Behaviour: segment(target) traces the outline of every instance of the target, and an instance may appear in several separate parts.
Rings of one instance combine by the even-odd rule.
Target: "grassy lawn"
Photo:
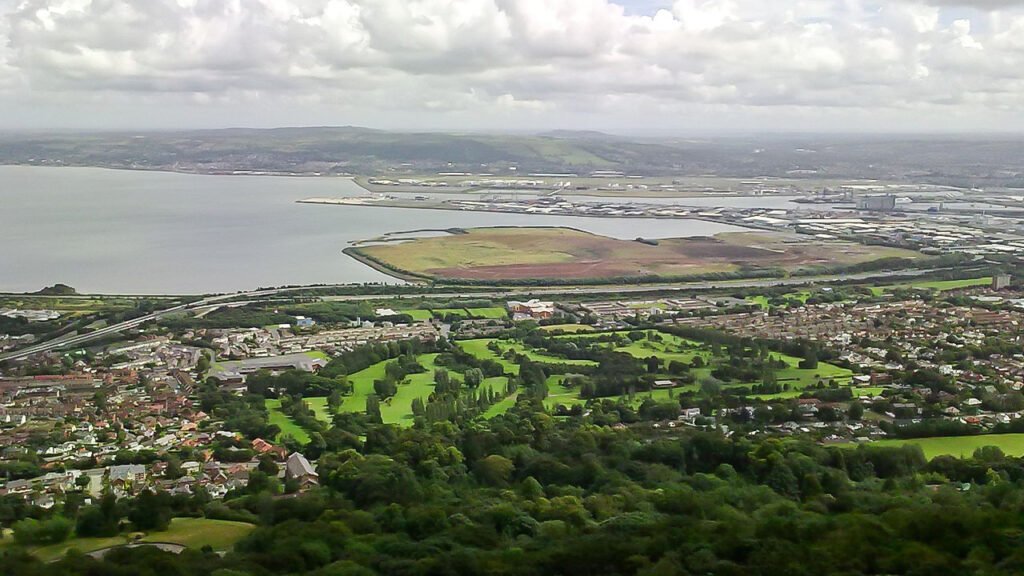
[[[768,297],[763,295],[756,296],[746,297],[747,301],[757,305],[763,309],[768,309],[770,306]]]
[[[564,324],[562,325],[550,325],[542,326],[541,329],[548,332],[559,331],[571,334],[575,334],[585,332],[591,332],[595,330],[592,326],[583,324]]]
[[[534,350],[529,349],[523,344],[518,342],[504,341],[499,340],[498,344],[503,351],[510,348],[514,350],[518,353],[524,355],[534,362],[580,366],[595,366],[598,364],[592,360],[578,359],[569,359],[551,355]]]
[[[430,310],[422,309],[412,309],[410,310],[400,310],[401,313],[409,315],[413,320],[418,321],[427,321],[432,319],[433,315]]]
[[[411,425],[413,421],[411,409],[412,401],[416,398],[426,399],[434,389],[434,375],[436,354],[427,354],[418,356],[418,361],[427,371],[407,376],[407,383],[399,385],[397,395],[381,403],[381,414],[385,423]],[[349,381],[353,388],[353,394],[345,396],[340,411],[345,412],[361,412],[365,410],[367,396],[374,393],[373,386],[374,380],[383,379],[385,375],[385,365],[392,360],[388,360],[376,364],[349,376]]]
[[[465,308],[448,308],[446,309],[437,309],[431,310],[435,318],[443,318],[447,316],[457,316],[463,318],[469,318],[470,314]]]
[[[884,292],[899,289],[926,289],[938,291],[944,291],[960,289],[979,286],[986,286],[990,285],[992,281],[992,277],[984,277],[980,278],[952,280],[922,281],[892,285],[871,287],[872,294],[877,296],[883,294]]]
[[[254,529],[254,525],[246,523],[202,518],[174,518],[167,531],[149,533],[142,540],[148,542],[170,542],[193,548],[200,548],[206,545],[210,546],[215,550],[224,550],[228,549]]]
[[[268,411],[270,423],[278,426],[281,431],[278,438],[286,434],[293,436],[298,441],[304,444],[309,441],[309,436],[306,431],[280,410],[281,403],[281,399],[266,399],[265,404]]]
[[[496,361],[504,367],[506,373],[515,375],[519,373],[519,366],[516,364],[507,360],[496,354],[488,348],[489,343],[494,339],[457,340],[456,344],[466,352],[481,360],[486,359],[490,359]]]
[[[254,529],[254,525],[245,523],[201,518],[174,518],[167,531],[147,533],[140,541],[147,542],[161,542],[178,544],[192,548],[200,548],[205,545],[209,545],[215,550],[227,550]],[[108,538],[72,538],[62,543],[29,549],[33,555],[44,561],[54,560],[64,556],[71,548],[85,553],[128,543],[128,538],[122,535]]]
[[[853,374],[850,370],[820,361],[816,369],[802,369],[798,368],[801,359],[773,352],[772,356],[780,358],[788,364],[789,368],[777,371],[778,382],[790,384],[794,388],[803,388],[815,384],[820,380],[834,380],[841,385],[848,384]]]
[[[333,420],[327,405],[327,397],[313,397],[303,399],[314,413],[316,418],[326,423],[330,423]]]
[[[71,538],[64,542],[46,546],[29,548],[29,552],[44,562],[55,560],[64,556],[69,550],[76,549],[82,552],[89,552],[113,546],[116,546],[128,543],[128,539],[124,536],[117,536],[105,538]]]
[[[961,437],[947,437],[912,439],[898,439],[877,441],[869,444],[873,446],[899,446],[909,444],[921,446],[925,455],[929,460],[937,456],[948,455],[959,457],[970,457],[977,448],[988,446],[998,446],[1006,455],[1017,457],[1024,456],[1024,434],[993,434]]]
[[[331,359],[325,352],[321,351],[309,351],[304,353],[311,358],[327,361]]]
[[[788,305],[792,301],[797,301],[805,304],[812,294],[808,291],[799,291],[782,295],[782,299],[786,300]],[[746,301],[757,305],[763,309],[767,309],[770,308],[770,298],[763,295],[759,295],[757,296],[746,297]]]
[[[518,397],[518,393],[509,396],[497,403],[493,405],[484,412],[483,417],[485,419],[490,419],[505,413],[510,409],[515,406]]]
[[[484,319],[503,319],[507,318],[507,313],[505,309],[500,307],[492,307],[488,308],[470,308],[466,309],[472,317]]]

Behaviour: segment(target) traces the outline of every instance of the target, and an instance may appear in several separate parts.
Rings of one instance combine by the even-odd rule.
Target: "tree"
[[[812,370],[818,368],[818,359],[816,351],[813,347],[806,347],[803,357],[798,366],[801,369],[807,369]]]
[[[713,377],[707,377],[702,379],[700,384],[702,393],[709,397],[714,397],[720,395],[722,390],[722,382]]]
[[[22,545],[39,545],[56,544],[65,541],[72,531],[73,524],[70,519],[57,515],[45,520],[39,520],[28,518],[15,523],[13,527],[15,541]]]
[[[479,368],[470,368],[464,372],[464,381],[466,386],[471,389],[474,389],[480,386],[484,379],[483,371]]]
[[[201,378],[210,369],[211,362],[207,351],[203,350],[200,354],[200,357],[197,363],[196,367],[196,371]]]
[[[368,395],[366,399],[366,413],[372,422],[382,425],[383,421],[380,406],[380,399],[375,395]]]
[[[849,407],[847,415],[851,421],[859,421],[862,419],[864,412],[864,408],[862,404],[857,401],[853,401]]]
[[[514,462],[500,455],[490,455],[477,462],[474,468],[474,472],[478,479],[485,484],[493,486],[506,486],[515,468]]]
[[[330,412],[334,413],[338,411],[342,403],[342,392],[340,388],[335,388],[330,393],[327,398],[327,404]]]
[[[144,490],[131,502],[132,508],[127,516],[137,531],[159,531],[166,530],[169,525],[172,513],[170,497],[166,492],[155,493],[149,490]]]

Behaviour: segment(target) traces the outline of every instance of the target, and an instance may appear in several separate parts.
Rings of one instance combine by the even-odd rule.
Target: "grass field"
[[[168,530],[161,532],[151,532],[142,537],[142,542],[161,542],[178,544],[191,548],[200,548],[205,545],[209,545],[215,550],[219,551],[228,549],[254,529],[254,525],[238,522],[200,518],[174,518]],[[64,556],[68,550],[76,549],[85,553],[129,543],[124,535],[110,538],[72,538],[62,543],[43,547],[30,548],[30,552],[43,561],[53,560]]]
[[[306,430],[297,424],[287,415],[280,411],[281,399],[266,399],[265,404],[268,411],[269,419],[270,423],[278,426],[281,431],[278,438],[284,435],[290,435],[300,442],[305,443],[309,441],[309,436]]]
[[[502,319],[507,318],[508,315],[505,309],[500,307],[492,307],[490,308],[469,308],[467,309],[471,316],[475,318],[488,319]]]
[[[491,307],[487,308],[469,308],[429,309],[410,309],[400,310],[401,313],[411,316],[415,321],[426,321],[435,318],[441,318],[452,315],[465,318],[484,319],[503,319],[507,317],[506,309],[499,307]]]
[[[799,291],[782,295],[782,299],[786,301],[787,305],[795,302],[806,303],[812,294],[807,291]],[[757,305],[763,309],[768,309],[770,306],[770,298],[762,295],[747,297],[747,301]]]
[[[714,237],[663,239],[656,245],[601,236],[569,228],[540,227],[471,229],[464,234],[415,239],[405,242],[359,247],[358,252],[395,270],[430,277],[475,280],[506,280],[540,278],[610,278],[644,276],[684,277],[715,272],[737,271],[741,267],[794,269],[856,264],[888,257],[921,258],[917,252],[833,241],[829,243],[772,232],[745,232],[721,234]]]
[[[414,398],[426,398],[433,391],[433,373],[435,366],[433,361],[437,354],[420,355],[417,360],[426,368],[426,372],[410,375],[407,384],[400,384],[396,395],[381,403],[381,415],[385,423],[411,425],[412,421],[411,405]],[[341,412],[360,412],[365,410],[367,397],[374,393],[373,382],[385,377],[385,365],[391,360],[381,362],[349,376],[349,381],[353,388],[353,394],[344,397]]]
[[[988,446],[996,446],[1009,456],[1019,457],[1024,456],[1024,434],[992,434],[986,435],[955,437],[944,437],[913,439],[898,439],[877,441],[868,445],[873,446],[898,446],[910,444],[920,446],[924,452],[926,458],[931,459],[937,456],[948,455],[958,457],[970,457],[977,448]]]
[[[471,340],[456,341],[456,344],[466,352],[473,355],[479,359],[490,359],[495,361],[502,365],[506,373],[515,375],[519,373],[519,366],[516,364],[497,355],[487,347],[493,339],[475,339]]]
[[[409,315],[414,321],[425,321],[430,320],[434,317],[430,310],[422,309],[406,309],[404,310],[400,310],[401,313]]]
[[[594,327],[584,324],[564,324],[560,325],[553,325],[541,326],[540,329],[548,332],[560,331],[573,334],[585,332],[590,332],[594,331]]]
[[[763,399],[778,399],[799,397],[805,389],[822,381],[834,380],[841,386],[849,385],[853,375],[850,370],[821,361],[816,369],[799,369],[800,359],[776,352],[771,355],[784,361],[789,367],[777,371],[776,376],[779,383],[789,385],[791,389],[779,393],[754,396]],[[703,343],[687,340],[671,334],[660,333],[661,342],[645,338],[625,346],[616,346],[615,351],[628,353],[636,358],[658,357],[666,366],[669,362],[677,361],[689,364],[699,355],[708,366],[713,360],[711,348]],[[584,402],[577,397],[575,391],[563,388],[557,383],[563,376],[554,376],[549,379],[549,396],[545,404],[550,407],[560,404],[568,406]],[[637,404],[647,397],[659,399],[668,399],[668,389],[649,392],[639,392],[635,395]],[[711,367],[690,369],[697,382],[711,375]],[[865,389],[854,389],[854,395],[877,395],[881,389]],[[598,338],[601,333],[575,335],[568,335],[564,338]],[[699,384],[674,388],[675,392],[698,389]],[[750,386],[757,383],[742,383],[734,382],[724,385],[728,387]],[[673,379],[669,374],[657,374],[660,379]],[[625,336],[625,331],[616,333]]]
[[[515,406],[518,398],[518,392],[505,398],[499,402],[491,406],[488,410],[484,412],[483,417],[485,419],[490,419],[505,413],[510,409]]]
[[[926,289],[938,291],[946,291],[973,287],[990,285],[992,281],[992,277],[984,277],[980,278],[951,280],[924,281],[872,287],[871,290],[876,295],[880,295],[887,291],[899,289]]]

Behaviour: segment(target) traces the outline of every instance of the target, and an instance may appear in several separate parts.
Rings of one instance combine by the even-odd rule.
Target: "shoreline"
[[[343,248],[342,253],[362,264],[374,269],[381,273],[410,284],[423,285],[429,285],[433,283],[433,279],[427,277],[419,276],[394,268],[388,266],[360,252],[358,248],[354,246]]]
[[[542,217],[549,216],[585,218],[599,218],[615,220],[642,220],[647,219],[689,221],[698,221],[731,226],[753,230],[779,232],[774,228],[746,222],[741,223],[696,215],[691,215],[683,217],[660,215],[620,215],[565,213],[529,213],[520,211],[503,209],[489,209],[482,207],[469,208],[446,205],[444,200],[440,202],[420,201],[395,201],[358,198],[309,198],[294,201],[297,203],[332,206],[350,206],[388,208],[434,210],[442,210],[446,211],[511,214]]]

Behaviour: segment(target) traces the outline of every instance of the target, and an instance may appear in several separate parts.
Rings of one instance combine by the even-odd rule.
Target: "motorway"
[[[339,301],[359,301],[422,296],[436,299],[443,298],[499,298],[562,295],[581,295],[692,291],[697,290],[790,286],[841,281],[883,279],[890,277],[918,276],[935,271],[911,269],[883,272],[763,279],[688,282],[668,284],[612,285],[574,287],[530,287],[480,292],[427,293],[420,295],[398,295],[391,297],[379,294],[359,295],[325,296],[322,300]],[[292,292],[349,287],[350,285],[333,285],[304,286],[259,290],[213,296],[189,303],[175,306],[93,331],[86,334],[66,335],[59,338],[0,355],[0,362],[21,359],[37,354],[79,345],[136,327],[165,315],[238,299],[243,301],[235,304],[251,303],[263,298]]]

